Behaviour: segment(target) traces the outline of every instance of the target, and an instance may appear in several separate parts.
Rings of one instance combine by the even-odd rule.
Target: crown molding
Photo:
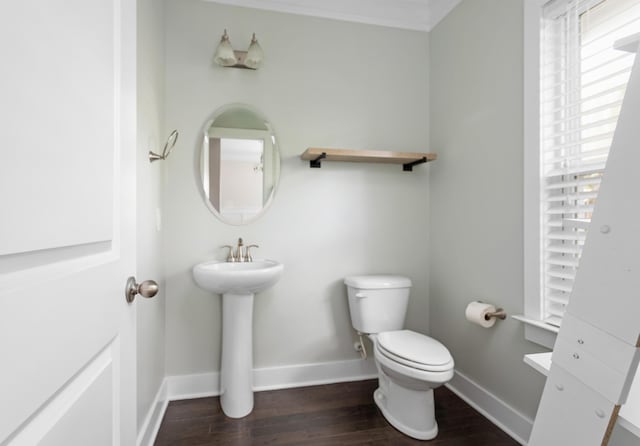
[[[337,20],[428,32],[462,0],[352,0],[348,2],[341,0],[202,0],[223,4],[301,15],[333,19]]]

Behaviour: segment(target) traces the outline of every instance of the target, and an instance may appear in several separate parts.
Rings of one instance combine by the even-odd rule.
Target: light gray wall
[[[166,127],[180,129],[179,147],[167,162],[165,261],[167,276],[167,375],[219,371],[221,332],[220,298],[199,289],[191,277],[191,267],[202,260],[226,258],[221,245],[233,243],[240,237],[261,247],[253,255],[273,258],[285,263],[284,276],[274,288],[256,296],[254,312],[254,367],[306,364],[357,358],[342,279],[345,275],[383,272],[407,275],[414,281],[408,326],[422,332],[428,331],[428,270],[429,196],[427,192],[430,166],[417,166],[412,173],[402,172],[399,166],[326,162],[321,169],[312,169],[298,157],[309,146],[408,151],[429,150],[428,34],[233,7],[194,0],[166,0],[166,52]],[[240,227],[221,224],[202,203],[194,174],[201,127],[218,107],[236,102],[251,104],[269,117],[278,136],[282,157],[281,181],[272,207],[260,221]],[[213,64],[213,54],[225,27],[235,48],[245,50],[254,31],[265,52],[264,66],[257,71],[222,68]]]
[[[471,300],[481,300],[501,306],[511,315],[523,313],[523,4],[521,0],[465,0],[431,32],[431,146],[440,156],[432,171],[429,189],[431,206],[430,293],[431,334],[449,347],[456,362],[456,369],[528,417],[534,418],[544,381],[544,377],[523,363],[523,354],[542,351],[539,347],[524,340],[522,324],[510,318],[499,322],[491,329],[484,329],[465,320],[464,309]]]
[[[136,276],[139,282],[150,278],[160,283],[160,292],[152,299],[137,297],[135,301],[137,324],[137,416],[139,429],[150,410],[158,410],[151,406],[165,375],[165,297],[163,275],[163,258],[161,230],[157,225],[157,214],[162,207],[162,193],[164,173],[167,163],[160,161],[150,164],[148,160],[148,152],[150,148],[156,152],[161,151],[166,137],[164,126],[164,17],[162,4],[154,0],[138,0],[138,114],[137,181],[137,261]]]

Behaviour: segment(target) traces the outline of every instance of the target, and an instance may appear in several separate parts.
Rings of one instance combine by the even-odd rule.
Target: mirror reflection
[[[265,211],[273,198],[279,175],[280,159],[275,135],[268,120],[260,113],[248,106],[239,104],[234,104],[221,108],[205,126],[200,162],[201,189],[207,205],[218,218],[229,224],[241,225],[255,220]]]

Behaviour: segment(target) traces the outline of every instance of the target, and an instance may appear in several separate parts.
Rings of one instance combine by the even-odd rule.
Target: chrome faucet
[[[226,261],[229,262],[252,262],[253,259],[250,253],[250,248],[259,247],[258,245],[254,244],[248,245],[243,249],[244,244],[242,238],[239,238],[237,244],[236,250],[234,254],[234,247],[230,245],[224,245],[221,247],[229,249],[228,254]]]
[[[244,262],[245,260],[243,252],[243,239],[239,237],[238,241],[237,246],[236,256],[235,256],[238,262]]]
[[[253,260],[253,259],[250,253],[250,248],[254,248],[252,247],[258,248],[259,246],[260,245],[252,244],[245,247],[245,254],[244,261],[247,262],[252,262]]]
[[[229,249],[226,261],[229,262],[236,262],[236,259],[233,252],[233,246],[229,245],[223,245],[222,248],[227,248]]]

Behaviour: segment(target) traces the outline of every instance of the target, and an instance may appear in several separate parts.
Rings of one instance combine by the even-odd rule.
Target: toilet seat
[[[399,330],[380,333],[377,337],[376,347],[379,353],[390,360],[411,368],[432,372],[444,372],[453,369],[454,364],[453,359],[446,347],[436,340],[427,336],[408,330]]]
[[[420,384],[416,384],[422,389],[425,385],[432,388],[450,381],[453,376],[454,371],[453,366],[449,368],[437,371],[420,369],[411,365],[407,365],[393,359],[386,355],[379,347],[374,347],[374,354],[376,361],[386,375],[392,376],[401,381],[405,381],[405,386],[411,386],[404,380],[409,379],[415,380]]]

